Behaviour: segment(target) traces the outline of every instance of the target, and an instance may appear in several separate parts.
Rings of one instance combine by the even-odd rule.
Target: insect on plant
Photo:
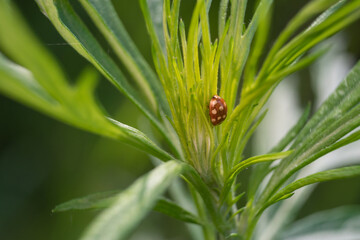
[[[33,34],[10,0],[0,0],[0,93],[72,126],[125,143],[156,158],[159,163],[147,174],[139,178],[125,190],[95,198],[91,196],[66,202],[56,207],[55,212],[77,209],[101,209],[102,211],[86,229],[81,239],[88,240],[127,239],[149,212],[155,210],[187,223],[194,239],[281,239],[281,235],[261,236],[259,221],[263,220],[266,213],[275,214],[286,199],[292,199],[295,191],[313,183],[360,176],[360,165],[346,166],[299,177],[299,171],[326,154],[360,139],[360,62],[356,64],[344,80],[312,116],[308,107],[294,127],[266,154],[248,157],[244,152],[250,138],[267,113],[263,108],[276,87],[288,76],[308,66],[324,54],[328,48],[315,47],[324,40],[335,34],[360,18],[360,0],[311,0],[287,23],[272,45],[267,42],[272,22],[274,0],[258,0],[249,21],[245,20],[248,13],[246,0],[221,0],[216,5],[210,0],[196,0],[190,23],[186,27],[180,15],[181,0],[138,0],[151,41],[154,69],[146,62],[127,32],[111,0],[79,0],[80,4],[106,40],[136,85],[131,84],[113,58],[109,56],[68,0],[36,0],[37,5],[63,38],[139,109],[159,135],[158,139],[106,115],[94,97],[96,73],[87,70],[74,85],[70,84],[56,61]],[[209,18],[209,8],[218,8],[217,35],[211,36]],[[171,199],[162,198],[167,189],[179,176],[186,188],[172,192]],[[251,171],[248,186],[237,179],[249,167]],[[183,199],[189,199],[195,210],[188,209]]]
[[[227,106],[225,101],[220,96],[216,95],[214,95],[211,99],[209,105],[209,113],[211,121],[211,122],[214,126],[220,124],[226,119],[227,115]]]

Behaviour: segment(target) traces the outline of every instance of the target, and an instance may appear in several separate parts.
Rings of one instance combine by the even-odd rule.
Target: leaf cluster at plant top
[[[82,239],[125,239],[144,216],[153,208],[172,217],[200,225],[205,239],[225,238],[239,236],[250,239],[261,215],[269,206],[281,200],[291,197],[298,188],[318,182],[360,175],[360,166],[346,167],[317,173],[294,181],[299,170],[327,153],[359,139],[360,131],[352,131],[360,125],[360,63],[356,64],[352,71],[308,122],[309,106],[298,122],[280,142],[267,154],[244,159],[244,149],[254,131],[266,115],[265,104],[276,87],[285,77],[309,65],[324,53],[327,48],[312,51],[314,46],[360,18],[360,0],[314,0],[305,5],[283,30],[261,63],[260,57],[264,55],[266,40],[271,27],[272,0],[260,0],[249,24],[245,24],[246,0],[221,0],[219,9],[218,36],[214,39],[210,33],[208,13],[212,0],[197,0],[190,23],[187,28],[179,16],[180,0],[166,1],[139,0],[152,43],[152,50],[155,73],[144,59],[129,36],[110,0],[80,0],[81,4],[121,61],[137,85],[131,85],[115,62],[106,52],[67,0],[36,0],[39,7],[66,41],[71,42],[74,49],[92,64],[147,117],[153,126],[161,135],[170,150],[165,150],[142,132],[108,117],[94,99],[93,92],[96,85],[96,72],[86,69],[75,85],[70,85],[56,61],[38,41],[9,0],[0,0],[0,82],[0,92],[57,119],[79,128],[124,142],[165,162],[146,175],[140,178],[124,192],[111,194],[98,195],[66,203],[57,207],[55,211],[109,207],[88,228]],[[182,208],[180,199],[173,198],[175,202],[159,199],[171,182],[179,175],[188,183],[189,190],[177,194],[191,196],[198,213],[193,213]],[[226,101],[228,108],[228,117],[221,125],[213,127],[208,116],[208,102],[217,93]],[[260,162],[253,168],[249,187],[239,185],[236,180],[239,173],[246,168]],[[240,207],[238,201],[246,195],[247,204]],[[268,174],[270,179],[261,184]],[[282,159],[279,163],[273,164],[277,159]]]

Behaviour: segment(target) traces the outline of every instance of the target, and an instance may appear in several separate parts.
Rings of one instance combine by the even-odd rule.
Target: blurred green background
[[[126,145],[75,129],[34,111],[0,95],[0,240],[27,239],[54,239],[77,239],[86,226],[97,213],[90,211],[52,214],[51,209],[59,203],[96,192],[126,188],[139,176],[147,172],[152,166],[148,156]],[[69,80],[75,79],[82,69],[89,64],[68,45],[59,35],[47,19],[42,15],[34,1],[14,0],[26,20],[46,48],[54,54],[67,73]],[[360,204],[360,178],[320,184],[302,209],[299,217],[305,216],[313,212],[347,204]],[[147,122],[132,104],[123,97],[103,78],[97,90],[97,97],[108,112],[117,119],[129,125],[143,129],[147,127]],[[125,26],[140,50],[148,61],[151,62],[150,43],[137,1],[118,0],[113,1]],[[152,213],[141,225],[131,239],[189,239],[187,232],[182,223],[157,213]],[[302,5],[308,1],[303,0],[291,1],[280,0],[275,2],[274,26],[270,33],[272,40]],[[356,59],[360,59],[360,23],[358,22],[342,32],[346,41],[346,50]],[[311,87],[312,76],[308,70],[303,70],[299,75],[299,99],[302,106],[309,101],[314,101],[317,97]],[[183,0],[181,15],[185,23],[189,23],[194,0]],[[112,52],[85,14],[81,14],[112,56]],[[215,1],[210,13],[214,34],[217,15],[216,9],[219,1]],[[74,0],[74,6],[81,10]],[[249,16],[252,9],[250,5]]]

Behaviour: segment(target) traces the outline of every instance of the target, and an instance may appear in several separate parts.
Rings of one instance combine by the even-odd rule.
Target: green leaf
[[[263,83],[259,87],[248,88],[243,91],[243,98],[239,105],[235,109],[229,120],[225,126],[225,132],[229,132],[231,128],[236,128],[236,122],[241,122],[245,121],[240,118],[245,116],[241,114],[250,108],[248,107],[261,102],[265,103],[272,92],[279,83],[287,76],[309,65],[326,52],[329,48],[322,48],[310,54],[302,59],[298,58],[299,61],[295,62],[290,66],[280,71],[269,76],[268,81]],[[225,138],[222,139],[222,144],[224,144]]]
[[[108,240],[127,239],[129,235],[140,222],[155,205],[158,199],[170,184],[181,172],[184,165],[173,160],[163,164],[156,168],[146,175],[140,178],[127,189],[115,197],[115,200],[111,207],[102,212],[90,225],[81,239],[84,240]]]
[[[89,61],[112,83],[127,97],[140,109],[163,135],[170,144],[172,144],[164,128],[157,119],[154,114],[149,111],[147,106],[144,102],[141,97],[131,86],[126,80],[124,76],[112,59],[107,54],[81,20],[79,16],[75,12],[67,0],[36,0],[41,9],[42,9],[64,39],[70,43],[70,45]]]
[[[191,213],[181,207],[175,203],[169,200],[165,199],[160,199],[154,208],[154,210],[184,222],[192,223],[202,225],[200,219]]]
[[[148,153],[152,154],[165,161],[174,158],[157,146],[151,140],[138,130],[117,122],[106,117],[94,98],[94,90],[96,86],[98,76],[94,69],[86,69],[83,71],[75,85],[70,85],[61,70],[56,61],[33,35],[11,3],[5,0],[0,2],[0,45],[11,58],[28,67],[27,69],[12,62],[0,53],[0,92],[12,98],[66,123],[84,130],[104,136],[119,140]],[[9,29],[14,29],[14,31],[6,31]]]
[[[123,141],[128,144],[132,145],[136,147],[142,151],[149,153],[162,160],[166,161],[174,158],[168,153],[159,147],[146,136],[145,134],[138,130],[134,128],[122,123],[110,118],[108,118],[110,121],[123,131],[127,138]]]
[[[110,206],[114,203],[117,198],[117,195],[119,195],[119,191],[110,191],[106,192],[98,193],[84,197],[71,200],[61,204],[55,207],[51,212],[61,212],[75,210],[82,210],[101,209],[106,208]],[[184,222],[192,223],[201,225],[201,221],[196,216],[191,213],[170,200],[164,198],[160,198],[157,202],[153,210],[174,218]]]
[[[223,55],[223,63],[222,70],[224,73],[222,76],[223,82],[220,93],[224,99],[227,99],[228,111],[228,116],[229,114],[231,119],[227,120],[225,132],[228,132],[233,123],[240,113],[239,105],[234,109],[238,109],[233,115],[231,112],[235,105],[235,101],[240,81],[237,80],[240,78],[249,55],[251,43],[259,25],[259,23],[263,16],[267,14],[269,9],[272,4],[273,0],[261,0],[254,14],[254,16],[243,34],[243,23],[247,1],[238,1],[232,1],[230,21],[229,39],[230,38],[226,44],[232,47],[224,50],[229,52]],[[231,44],[230,41],[234,41]],[[228,59],[231,62],[227,62]]]
[[[287,67],[282,70],[280,70],[269,77],[268,78],[267,82],[262,85],[264,86],[269,85],[269,87],[274,84],[275,84],[283,79],[287,76],[304,68],[308,66],[314,62],[316,60],[323,55],[328,51],[329,47],[324,47],[316,51],[301,59],[302,56],[299,56],[297,60],[293,61],[292,65]]]
[[[261,0],[257,7],[253,17],[246,30],[244,35],[249,38],[250,41],[250,43],[253,38],[257,30],[261,20],[265,17],[268,12],[269,8],[272,6],[273,0]]]
[[[166,63],[164,53],[162,49],[166,44],[162,45],[162,40],[160,40],[158,34],[157,36],[157,31],[159,31],[159,29],[155,26],[153,20],[152,22],[152,17],[147,0],[139,0],[140,6],[143,13],[148,32],[150,36],[153,46],[153,52],[155,52],[156,53],[152,55],[156,55],[159,59],[159,64],[161,68],[166,68]],[[156,61],[153,62],[157,63]]]
[[[279,142],[279,143],[270,150],[270,153],[283,151],[296,137],[301,130],[304,126],[308,119],[310,114],[311,106],[309,103],[301,116],[297,122],[287,133]],[[255,192],[260,188],[258,188],[261,182],[268,173],[269,173],[271,162],[267,162],[269,163],[264,163],[253,167],[252,172],[250,177],[249,190],[249,198],[251,198],[255,197]]]
[[[252,157],[245,160],[241,162],[234,166],[231,172],[228,177],[228,179],[232,179],[234,177],[241,171],[247,167],[254,164],[269,161],[271,161],[284,158],[288,156],[292,153],[291,149],[290,151],[281,152],[277,153],[273,153],[257,156]]]
[[[212,2],[212,0],[208,0],[204,2],[206,3],[206,16],[208,19],[209,13],[209,12]],[[203,32],[202,34],[203,28],[201,28],[203,27],[199,28],[199,32],[198,43],[200,43],[200,41],[203,37]],[[208,31],[209,29],[207,28],[206,30]],[[209,24],[208,22],[207,24]]]
[[[259,62],[266,46],[267,41],[270,30],[271,23],[271,19],[273,15],[273,11],[271,7],[269,11],[269,12],[265,14],[264,15],[260,21],[258,29],[255,35],[255,38],[253,44],[252,42],[251,51],[249,57],[247,61],[246,66],[244,72],[244,78],[243,89],[245,89],[252,84],[255,79],[256,74]]]
[[[243,129],[248,129],[246,133],[244,134],[243,138],[239,138],[239,135],[241,134],[233,134],[234,139],[235,138],[238,138],[238,142],[234,141],[237,144],[234,144],[233,149],[229,148],[231,149],[230,151],[235,153],[234,155],[235,157],[234,162],[237,163],[241,158],[241,154],[242,154],[245,147],[248,142],[248,141],[262,121],[265,117],[267,113],[267,110],[265,110],[253,123],[251,127],[246,127],[246,125],[244,125]],[[243,128],[238,127],[238,130],[240,130]],[[230,164],[233,165],[235,164]]]
[[[80,1],[90,16],[106,38],[119,58],[123,63],[136,81],[138,85],[150,102],[150,106],[155,108],[155,112],[160,105],[164,111],[165,110],[168,115],[170,114],[166,99],[162,88],[158,79],[137,48],[128,34],[119,17],[113,5],[110,0],[82,0]]]
[[[166,54],[166,49],[163,26],[163,17],[162,19],[163,12],[164,0],[147,0],[147,5],[148,5],[151,18],[157,37],[159,40],[160,46],[162,46],[162,51],[163,49],[164,54]]]
[[[36,109],[45,113],[48,109],[49,104],[55,108],[56,108],[57,103],[34,78],[32,73],[23,67],[12,62],[0,53],[0,92],[5,95],[11,98]]]
[[[265,75],[271,75],[271,73],[278,70],[289,66],[311,48],[318,43],[334,34],[356,20],[360,17],[360,0],[348,1],[344,1],[340,1],[327,10],[322,14],[305,30],[294,38],[280,50],[276,54],[272,60],[270,66]],[[260,74],[259,78],[260,81],[264,75]]]
[[[235,104],[238,93],[238,88],[245,64],[247,62],[250,51],[253,38],[261,20],[268,12],[274,0],[261,0],[257,8],[251,21],[245,31],[243,31],[243,23],[247,1],[242,1],[238,0],[232,2],[231,8],[230,23],[227,40],[224,45],[225,47],[224,52],[221,57],[221,70],[220,70],[222,82],[220,91],[220,95],[227,100],[228,112],[228,120],[224,123],[222,132],[226,133],[221,136],[220,142],[215,151],[217,154],[223,148],[228,139],[230,133],[237,130],[235,126],[242,126],[236,122],[242,122],[240,118],[241,114],[246,110],[245,108],[255,105],[262,100],[261,97],[267,98],[266,94],[267,90],[271,92],[271,86],[266,88],[266,91],[262,92],[262,95],[257,93],[252,95],[241,94],[241,102],[236,107]]]
[[[228,8],[229,0],[221,0],[220,3],[219,11],[218,16],[218,29],[219,31],[218,36],[220,39],[225,29]]]
[[[109,192],[104,192],[92,194],[88,196],[74,199],[58,205],[51,211],[54,212],[61,212],[73,210],[81,210],[100,209],[108,207],[116,200],[116,197],[119,193],[119,191],[107,191]]]
[[[324,233],[340,233],[345,234],[344,237],[352,233],[356,233],[355,237],[350,239],[357,239],[360,235],[360,224],[359,220],[360,216],[360,206],[344,206],[333,209],[318,212],[297,221],[293,223],[285,229],[283,233],[278,234],[280,237],[280,239],[286,239],[301,238],[301,236],[311,236],[311,234],[315,234],[312,236],[320,236],[317,238],[322,239],[319,234]],[[336,239],[344,239],[339,237]]]
[[[66,123],[85,130],[101,135],[116,139],[133,146],[145,152],[156,156],[164,161],[171,159],[173,157],[153,143],[148,137],[138,130],[116,121],[112,119],[107,119],[100,110],[93,98],[93,82],[94,72],[86,70],[80,77],[77,87],[72,90],[75,90],[72,95],[64,97],[70,104],[60,104],[50,97],[48,93],[40,86],[29,71],[11,62],[4,57],[0,55],[0,92],[12,98]],[[62,96],[60,90],[57,95]],[[68,86],[65,90],[72,87]]]
[[[297,180],[293,182],[286,186],[275,194],[268,202],[267,206],[268,206],[282,199],[290,197],[289,194],[292,194],[296,190],[305,186],[316,183],[333,180],[350,178],[353,177],[360,176],[360,165],[358,166],[353,166],[330,170],[319,172]]]
[[[258,163],[266,162],[284,158],[290,155],[292,151],[285,151],[287,152],[273,153],[257,156],[252,157],[245,160],[239,163],[233,167],[230,174],[226,178],[220,198],[220,202],[223,202],[227,196],[230,190],[232,185],[236,179],[237,175],[243,170],[249,166]]]
[[[316,0],[310,2],[306,5],[303,8],[288,24],[277,39],[270,51],[264,63],[260,73],[260,81],[262,75],[272,62],[274,57],[279,50],[294,33],[295,32],[310,19],[326,9],[332,5],[339,0]]]
[[[312,131],[314,128],[317,132],[322,131],[328,127],[328,124],[334,122],[339,116],[339,112],[345,112],[358,104],[358,100],[360,99],[360,60],[353,68],[346,78],[338,87],[320,107],[314,115],[302,130],[296,140],[293,146],[299,145],[303,140],[310,139],[317,134]]]
[[[31,72],[32,78],[36,79],[42,87],[53,99],[62,102],[67,100],[58,95],[59,90],[64,94],[66,83],[64,74],[55,60],[37,39],[29,27],[25,23],[18,11],[13,6],[13,2],[6,0],[0,1],[0,46],[4,54],[23,67],[27,69]]]
[[[360,176],[360,165],[355,165],[357,166],[352,166],[319,172],[297,180],[289,184],[280,190],[269,199],[261,208],[256,211],[254,220],[251,225],[254,226],[253,224],[256,223],[256,220],[264,210],[273,204],[281,200],[286,199],[292,196],[296,190],[305,186],[316,183],[333,180],[350,178]]]
[[[302,130],[295,141],[291,148],[295,149],[294,153],[282,161],[275,171],[264,193],[261,197],[263,202],[268,198],[291,176],[297,171],[332,150],[334,150],[358,139],[359,132],[355,133],[344,139],[339,140],[360,125],[360,63],[359,61],[353,69],[330,97],[326,100],[315,114]]]

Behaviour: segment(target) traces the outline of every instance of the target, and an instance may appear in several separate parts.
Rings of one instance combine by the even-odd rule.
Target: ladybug
[[[227,106],[224,100],[224,99],[217,95],[214,95],[211,99],[209,105],[209,112],[211,123],[215,126],[220,124],[226,119],[227,115]]]

